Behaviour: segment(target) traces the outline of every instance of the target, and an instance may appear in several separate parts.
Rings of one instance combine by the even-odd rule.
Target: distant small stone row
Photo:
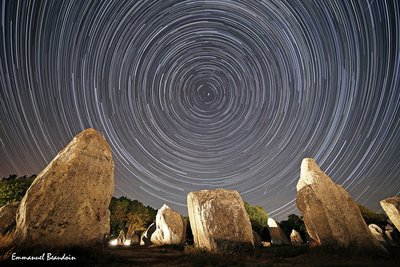
[[[110,213],[108,209],[114,188],[114,166],[111,150],[105,139],[96,130],[88,129],[77,135],[53,160],[38,176],[27,191],[20,204],[12,203],[0,209],[0,230],[9,228],[4,222],[16,221],[15,240],[13,244],[17,247],[62,247],[91,246],[104,243],[110,229]],[[317,165],[313,159],[304,159],[301,165],[300,179],[297,185],[297,205],[303,215],[306,229],[314,245],[338,248],[350,248],[357,251],[370,251],[386,253],[385,249],[373,234],[380,231],[373,226],[367,227],[356,203],[342,187],[334,183]],[[218,189],[190,192],[187,197],[188,213],[194,241],[196,247],[219,253],[245,252],[254,249],[255,237],[242,199],[238,191]],[[185,240],[186,230],[186,222],[181,215],[165,205],[157,212],[156,221],[142,237],[142,242],[150,242],[156,245],[182,244]],[[397,228],[400,229],[400,197],[394,197],[381,201],[381,205]],[[276,230],[271,220],[271,235],[278,237],[284,235],[277,225]],[[292,243],[302,243],[299,234],[293,231],[291,235]],[[282,237],[278,242],[289,243]]]

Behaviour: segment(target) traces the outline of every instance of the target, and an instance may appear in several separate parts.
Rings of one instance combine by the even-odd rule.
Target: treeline
[[[26,175],[19,177],[15,173],[6,177],[0,178],[0,207],[10,202],[16,201],[20,201],[24,196],[26,191],[36,177],[36,175],[32,175],[28,177]]]
[[[120,230],[124,230],[128,235],[132,235],[135,231],[137,232],[141,232],[145,231],[150,224],[154,221],[156,216],[157,210],[156,210],[149,206],[145,206],[140,202],[136,200],[131,200],[125,197],[115,198],[113,196],[109,207],[111,213],[110,220],[110,231],[111,235],[117,235]]]

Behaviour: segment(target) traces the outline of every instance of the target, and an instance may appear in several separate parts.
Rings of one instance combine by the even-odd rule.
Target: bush
[[[149,206],[145,206],[140,202],[136,200],[131,200],[125,197],[115,198],[114,196],[111,201],[109,209],[111,213],[110,220],[110,231],[112,235],[118,235],[119,231],[123,230],[129,234],[131,234],[135,231],[145,231],[147,228],[155,219],[157,211]]]
[[[265,210],[261,207],[259,206],[255,206],[251,205],[246,202],[244,202],[245,209],[249,216],[253,231],[257,232],[261,237],[264,240],[268,240],[269,236],[268,223],[268,215]]]
[[[0,206],[2,206],[10,202],[16,201],[20,201],[23,197],[24,196],[26,191],[30,186],[36,177],[36,175],[32,175],[29,177],[26,176],[18,177],[14,174],[15,175],[9,175],[9,177],[5,177],[0,179]]]

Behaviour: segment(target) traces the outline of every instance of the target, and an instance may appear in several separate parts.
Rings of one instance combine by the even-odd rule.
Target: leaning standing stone
[[[388,216],[390,220],[396,227],[400,232],[400,197],[396,197],[398,196],[394,197],[388,198],[387,199],[380,201],[381,206]]]
[[[27,191],[18,209],[16,221],[16,241],[18,245],[23,246],[48,247],[52,248],[59,247],[87,247],[97,244],[101,244],[105,235],[109,234],[110,224],[110,215],[109,206],[114,189],[114,166],[111,149],[106,140],[95,129],[87,129],[76,136],[50,163],[37,177]]]
[[[302,161],[300,178],[297,185],[297,205],[303,216],[307,232],[317,245],[335,248],[344,248],[359,252],[363,251],[386,252],[385,248],[374,238],[362,217],[361,213],[356,203],[342,187],[336,184],[321,170],[313,159],[306,158]]]

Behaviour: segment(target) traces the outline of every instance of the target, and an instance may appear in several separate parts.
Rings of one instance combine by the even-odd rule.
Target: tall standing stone
[[[228,253],[245,252],[254,249],[254,244],[251,224],[242,199],[238,191],[218,189],[216,190],[205,190],[189,193],[187,197],[189,219],[196,247],[208,250],[217,253]]]
[[[369,224],[368,226],[370,230],[373,235],[378,241],[379,242],[384,246],[388,246],[388,243],[386,238],[385,233],[378,225],[374,224]]]
[[[396,196],[397,197],[393,197],[385,199],[381,201],[380,202],[381,206],[388,216],[390,220],[400,232],[400,197]]]
[[[284,233],[280,226],[276,222],[274,219],[270,218],[268,218],[268,228],[270,233],[271,239],[271,244],[274,245],[281,245],[290,244],[290,243],[287,237]]]
[[[110,212],[108,208],[110,203],[114,188],[114,166],[111,149],[106,140],[95,129],[87,129],[76,136],[50,163],[37,177],[27,191],[21,203],[17,213],[16,232],[16,241],[20,246],[59,247],[81,246],[87,247],[104,241],[104,236],[109,233],[110,225]]]
[[[321,170],[313,159],[307,158],[302,161],[300,178],[297,185],[297,205],[303,216],[306,228],[309,235],[318,245],[323,246],[337,248],[350,248],[354,251],[365,251],[386,252],[384,248],[374,237],[363,219],[360,211],[356,203],[342,187],[336,184]]]

